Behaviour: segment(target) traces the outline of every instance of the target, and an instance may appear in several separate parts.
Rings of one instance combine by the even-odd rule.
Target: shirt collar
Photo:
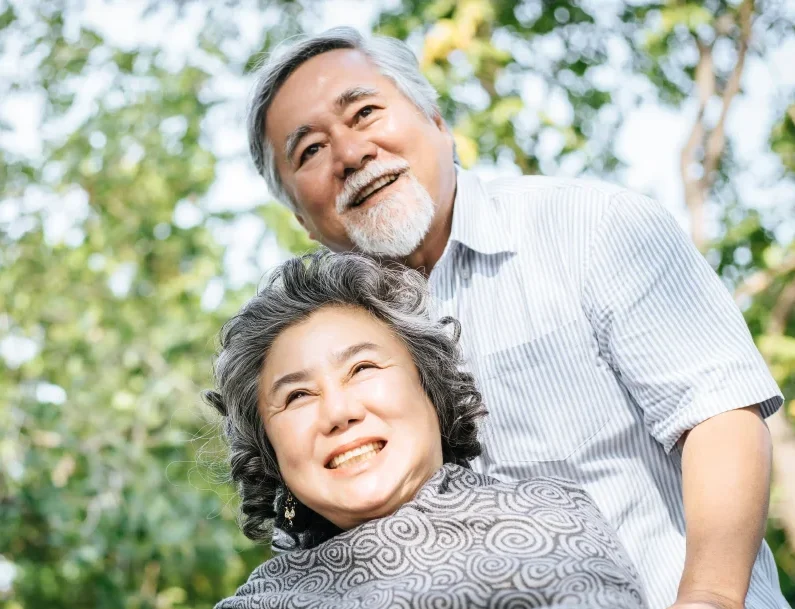
[[[514,236],[502,213],[487,191],[484,184],[474,173],[456,166],[457,176],[456,196],[454,202],[450,241],[460,243],[466,247],[482,254],[495,254],[515,251]]]

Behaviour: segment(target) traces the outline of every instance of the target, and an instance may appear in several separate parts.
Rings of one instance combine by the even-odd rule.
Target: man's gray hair
[[[278,90],[291,74],[303,63],[320,54],[337,49],[355,49],[367,56],[384,76],[392,80],[400,92],[431,120],[440,115],[438,103],[438,93],[421,73],[415,56],[408,46],[398,39],[382,36],[365,37],[355,29],[348,27],[336,27],[320,34],[299,39],[281,52],[277,50],[259,69],[248,112],[247,127],[250,152],[258,172],[263,176],[272,195],[295,212],[295,203],[285,190],[276,167],[274,146],[265,138],[265,129],[267,112]]]
[[[486,412],[472,375],[463,370],[462,356],[458,343],[459,325],[452,317],[433,322],[429,310],[429,297],[425,278],[417,272],[398,265],[384,266],[369,258],[353,253],[334,254],[324,249],[286,262],[276,269],[262,289],[223,328],[220,335],[220,351],[215,366],[215,390],[204,392],[205,400],[224,416],[224,432],[229,446],[231,475],[241,497],[241,524],[244,534],[253,540],[268,539],[273,522],[283,530],[284,486],[273,448],[268,440],[258,408],[261,372],[273,343],[281,333],[326,306],[353,307],[367,312],[388,326],[407,348],[418,371],[421,384],[436,411],[440,426],[443,461],[465,466],[482,451],[477,435],[477,422]],[[290,534],[297,547],[311,547],[339,531],[333,525],[306,507],[299,504]]]

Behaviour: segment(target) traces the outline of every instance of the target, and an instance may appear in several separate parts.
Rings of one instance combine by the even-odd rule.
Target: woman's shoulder
[[[593,501],[585,490],[575,482],[566,478],[551,476],[538,476],[528,479],[513,481],[501,481],[497,479],[456,464],[445,464],[428,482],[417,497],[421,497],[423,492],[428,496],[449,495],[460,493],[470,493],[486,495],[515,494],[526,497],[529,502],[541,505],[550,505],[575,507],[582,504],[594,505]]]

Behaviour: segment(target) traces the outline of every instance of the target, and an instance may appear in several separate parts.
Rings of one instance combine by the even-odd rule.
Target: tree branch
[[[739,21],[740,31],[737,54],[737,60],[728,79],[723,92],[721,113],[717,122],[707,139],[705,147],[705,156],[703,164],[704,171],[701,180],[704,188],[708,189],[714,183],[716,170],[724,151],[726,138],[725,133],[725,123],[732,100],[740,92],[741,79],[747,54],[751,32],[751,24],[754,7],[754,0],[744,0],[739,9]]]
[[[711,47],[698,40],[699,60],[695,72],[695,84],[698,94],[699,104],[695,120],[691,129],[690,135],[680,154],[680,171],[684,187],[684,196],[686,205],[690,213],[691,227],[691,237],[699,250],[703,250],[705,239],[703,209],[705,201],[704,190],[699,180],[692,175],[691,168],[696,161],[695,152],[703,144],[704,132],[703,119],[707,103],[714,93],[715,89],[715,80],[714,67]]]
[[[795,281],[790,281],[784,287],[778,297],[772,309],[767,329],[769,334],[776,335],[784,335],[788,320],[790,315],[795,308]]]
[[[791,255],[783,260],[781,264],[777,266],[755,272],[747,278],[734,290],[734,301],[740,303],[743,299],[752,297],[766,290],[777,276],[788,273],[795,270],[795,255]]]
[[[699,250],[704,251],[706,242],[704,209],[709,192],[716,179],[716,172],[726,147],[725,124],[729,109],[734,98],[740,91],[741,79],[750,42],[752,19],[754,12],[754,0],[744,0],[739,8],[738,24],[740,31],[738,41],[737,60],[722,92],[721,109],[717,124],[709,131],[704,124],[706,107],[716,90],[716,79],[711,46],[698,39],[699,61],[696,67],[694,80],[699,102],[697,114],[688,139],[680,154],[680,167],[684,188],[684,198],[690,214],[692,239]],[[715,23],[715,31],[718,36],[727,34],[734,22],[730,14],[718,18]],[[702,172],[699,177],[692,175],[692,167],[698,162],[694,155],[699,148],[703,148],[704,158],[701,164]]]

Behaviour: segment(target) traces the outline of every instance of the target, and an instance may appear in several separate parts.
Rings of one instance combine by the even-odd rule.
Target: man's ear
[[[449,134],[450,130],[446,122],[440,113],[436,112],[433,117],[433,121],[440,130]]]
[[[448,141],[451,148],[455,163],[459,162],[456,150],[455,140],[451,129],[440,113],[434,113],[433,122]]]
[[[296,218],[299,223],[307,232],[310,239],[317,241],[315,236],[311,229],[307,226],[306,222],[302,216],[298,212],[293,212]]]

